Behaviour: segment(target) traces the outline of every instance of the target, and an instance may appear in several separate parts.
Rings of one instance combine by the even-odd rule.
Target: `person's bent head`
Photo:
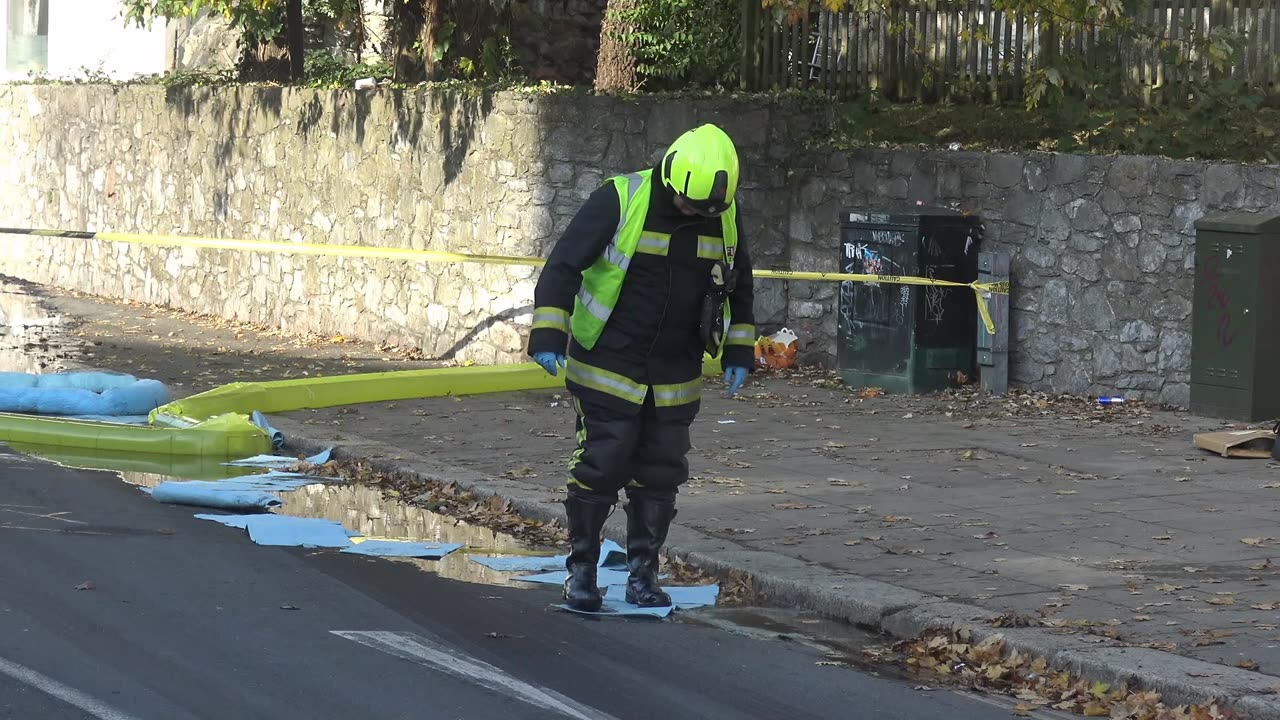
[[[665,153],[660,169],[663,185],[674,192],[676,205],[684,215],[721,216],[733,203],[739,179],[739,159],[733,142],[723,130],[712,124],[706,124],[688,131],[675,140]]]

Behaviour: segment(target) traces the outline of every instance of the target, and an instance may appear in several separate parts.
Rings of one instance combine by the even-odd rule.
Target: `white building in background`
[[[83,77],[88,73],[126,81],[140,75],[160,74],[170,68],[172,54],[166,23],[162,20],[155,21],[151,30],[124,23],[122,3],[118,0],[0,0],[0,56],[5,61],[0,69],[0,82],[28,79],[32,74],[53,78]]]

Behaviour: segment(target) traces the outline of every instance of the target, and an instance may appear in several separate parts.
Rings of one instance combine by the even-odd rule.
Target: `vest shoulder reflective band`
[[[651,190],[651,170],[611,178],[619,197],[619,220],[614,234],[604,252],[582,275],[583,282],[575,300],[571,323],[574,338],[585,348],[592,350],[611,314],[620,293],[623,281],[643,229]]]
[[[572,333],[576,341],[586,349],[592,349],[610,318],[620,293],[627,270],[641,240],[651,196],[652,169],[610,178],[619,196],[619,219],[614,235],[603,253],[582,275],[582,285],[575,299],[571,322]],[[735,201],[721,217],[724,259],[732,267],[737,245]],[[729,324],[729,305],[725,303],[725,325]]]

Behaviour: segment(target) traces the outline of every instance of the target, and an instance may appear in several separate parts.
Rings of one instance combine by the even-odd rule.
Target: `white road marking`
[[[616,720],[611,716],[581,704],[552,690],[523,682],[511,676],[499,668],[467,656],[452,648],[435,647],[426,639],[417,634],[385,631],[335,631],[333,634],[404,659],[410,660],[536,706],[576,720]]]
[[[53,532],[65,534],[98,535],[108,535],[109,533],[81,530],[76,530],[60,528],[46,528],[22,526],[5,523],[0,523],[0,529],[13,529],[33,531]]]
[[[117,710],[96,699],[22,665],[0,657],[0,673],[39,690],[53,697],[77,708],[100,720],[138,720],[137,718]]]
[[[60,517],[60,516],[69,514],[69,511],[41,514],[27,512],[15,510],[7,507],[0,507],[0,511],[12,513],[37,518],[55,520],[68,523],[84,525],[89,523],[81,521]]]

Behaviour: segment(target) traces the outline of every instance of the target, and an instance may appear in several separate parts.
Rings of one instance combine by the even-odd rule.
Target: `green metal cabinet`
[[[1203,217],[1196,222],[1195,281],[1192,328],[1191,412],[1204,416],[1253,422],[1280,417],[1280,232],[1280,215],[1240,211]]]

